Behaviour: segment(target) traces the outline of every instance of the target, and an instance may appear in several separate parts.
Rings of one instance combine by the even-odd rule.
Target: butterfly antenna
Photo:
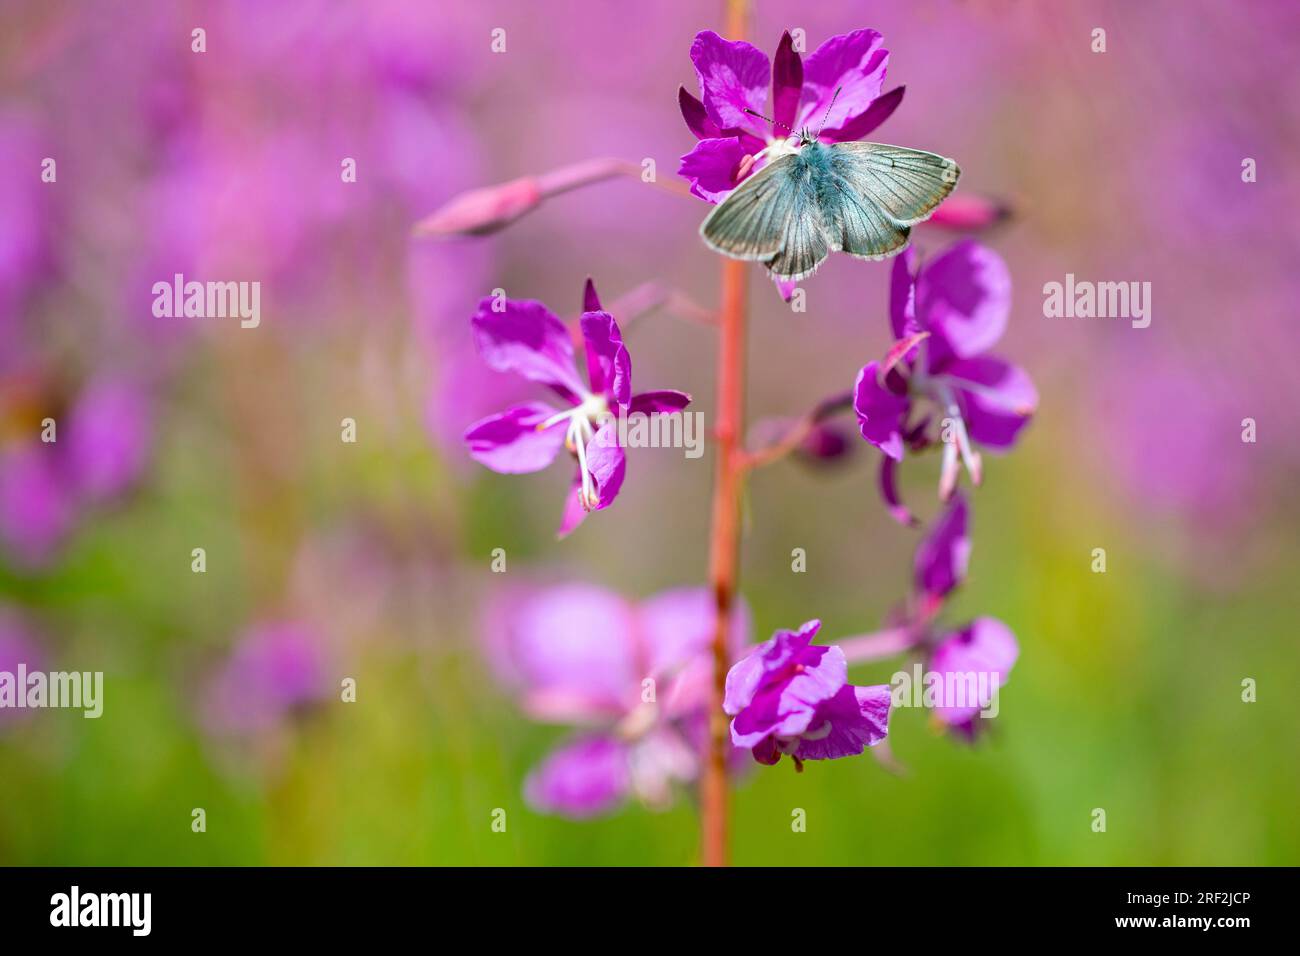
[[[818,138],[824,128],[837,99],[839,94],[842,90],[842,86],[837,88],[832,97],[832,99],[824,116],[822,123],[817,132]]]
[[[778,126],[784,128],[788,131],[793,134],[795,131],[785,124],[776,121],[758,112],[748,108],[744,108],[744,112],[764,120],[774,126]]]

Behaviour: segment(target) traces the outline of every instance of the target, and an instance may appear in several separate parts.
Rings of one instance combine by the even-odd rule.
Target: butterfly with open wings
[[[922,150],[868,142],[821,143],[817,135],[805,129],[799,131],[797,148],[781,143],[781,153],[731,192],[702,223],[699,233],[711,249],[736,259],[761,261],[777,280],[797,281],[812,275],[833,250],[873,261],[887,258],[907,247],[912,226],[927,219],[954,188],[961,171],[954,160]]]

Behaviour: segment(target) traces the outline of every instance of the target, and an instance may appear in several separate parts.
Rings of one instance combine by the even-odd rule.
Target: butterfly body
[[[707,246],[733,258],[762,261],[775,277],[793,282],[811,275],[833,250],[860,258],[883,259],[900,252],[908,243],[911,226],[927,218],[954,187],[960,171],[955,162],[933,153],[882,144],[856,142],[825,144],[803,130],[797,148],[781,154],[740,185],[710,213],[699,230]]]

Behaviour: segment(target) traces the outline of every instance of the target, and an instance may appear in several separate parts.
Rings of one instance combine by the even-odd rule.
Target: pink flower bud
[[[963,230],[978,230],[987,228],[1007,218],[1010,214],[1010,210],[1005,204],[989,198],[977,195],[954,193],[947,198],[934,212],[928,222],[934,225]]]
[[[418,223],[415,228],[416,235],[442,237],[488,234],[503,228],[539,205],[543,196],[537,180],[532,177],[523,177],[498,185],[469,191],[454,198],[438,210]]]

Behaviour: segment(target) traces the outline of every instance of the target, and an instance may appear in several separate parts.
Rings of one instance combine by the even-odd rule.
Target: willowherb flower
[[[968,531],[968,508],[964,496],[957,492],[918,545],[914,560],[914,593],[928,607],[936,607],[966,578],[972,546]]]
[[[16,372],[0,381],[0,550],[20,565],[33,569],[46,565],[86,513],[124,493],[139,480],[146,469],[151,452],[153,428],[152,402],[144,388],[128,379],[105,376],[91,381],[70,395],[50,386],[47,375]],[[52,441],[42,441],[46,418],[53,420]]]
[[[710,644],[717,617],[710,592],[702,588],[673,589],[636,604],[593,585],[564,585],[496,606],[487,630],[492,664],[526,713],[535,720],[580,728],[574,736],[548,755],[525,780],[525,796],[534,809],[580,819],[610,812],[631,796],[652,807],[663,807],[672,800],[675,784],[693,781],[699,770],[697,754],[705,733],[711,665]],[[732,621],[729,644],[736,653],[748,642],[748,617],[742,608]]]
[[[682,87],[679,91],[679,103],[685,122],[699,142],[681,161],[678,174],[690,181],[692,194],[716,204],[786,142],[790,131],[806,126],[817,130],[837,93],[834,124],[820,129],[819,140],[828,144],[862,139],[886,120],[902,100],[903,86],[881,95],[889,55],[878,32],[865,29],[829,38],[804,60],[794,49],[790,32],[783,33],[772,64],[761,50],[743,41],[729,41],[708,30],[696,35],[690,51],[702,92],[698,99]],[[746,110],[768,115],[777,127]],[[769,79],[772,87],[770,108],[768,102]]]
[[[989,687],[989,692],[975,701],[967,700],[961,703],[943,702],[933,710],[937,719],[951,730],[969,740],[974,740],[981,725],[980,712],[990,705],[994,690],[991,682],[995,680],[997,689],[1006,684],[1019,652],[1018,644],[1013,633],[1005,623],[993,617],[977,617],[959,629],[942,635],[929,654],[927,671],[940,676],[940,686]],[[987,679],[983,684],[977,679],[981,674]]]
[[[896,343],[883,360],[867,364],[856,377],[854,405],[862,437],[882,450],[881,490],[892,515],[907,524],[913,520],[897,495],[895,468],[907,447],[920,450],[940,440],[944,444],[939,489],[943,501],[952,496],[963,463],[976,486],[981,481],[981,460],[976,444],[1000,451],[1011,447],[1037,407],[1037,393],[1026,371],[988,352],[1005,331],[1010,311],[1010,277],[1004,261],[995,252],[971,240],[963,240],[914,273],[915,253],[908,249],[896,258],[891,278],[890,321]]]
[[[220,736],[254,735],[273,729],[290,714],[322,699],[328,693],[326,656],[318,632],[309,625],[295,621],[266,621],[253,626],[243,637],[208,685],[203,702],[203,719],[208,730]]]
[[[903,628],[911,631],[910,642],[925,655],[926,669],[941,687],[977,688],[984,696],[960,701],[940,700],[933,710],[938,721],[970,740],[977,734],[979,712],[989,706],[992,694],[1006,682],[1019,653],[1014,633],[1000,620],[990,617],[979,617],[954,630],[941,629],[935,622],[948,596],[965,581],[972,547],[968,529],[968,505],[963,494],[957,491],[918,546],[914,562],[912,600],[904,616]]]
[[[792,757],[797,769],[802,769],[802,761],[853,756],[882,741],[887,734],[891,690],[886,685],[856,686],[847,684],[847,662],[840,647],[811,645],[821,623],[813,619],[796,631],[780,630],[730,669],[726,679],[724,710],[732,717],[731,732],[733,744],[749,749],[756,760],[769,765],[777,763],[783,753]]]
[[[472,424],[464,433],[471,457],[495,471],[512,474],[536,472],[548,466],[564,447],[576,459],[577,473],[565,505],[559,532],[562,537],[578,526],[588,512],[608,507],[617,495],[625,475],[625,454],[617,439],[617,416],[633,413],[675,412],[687,407],[690,395],[669,389],[632,394],[631,361],[615,318],[603,310],[592,283],[587,280],[580,326],[585,348],[587,383],[578,374],[569,328],[539,301],[483,299],[471,321],[479,352],[490,369],[512,373],[549,387],[568,407],[561,410],[542,402],[521,403]]]

